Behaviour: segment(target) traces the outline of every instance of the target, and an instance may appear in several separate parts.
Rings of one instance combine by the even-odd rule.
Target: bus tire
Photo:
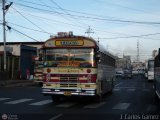
[[[113,93],[114,85],[114,78],[112,78],[112,82],[110,90],[109,89],[109,94],[112,94]]]
[[[43,82],[40,82],[38,83],[41,88],[43,86]]]
[[[102,96],[101,95],[97,95],[97,97],[96,95],[94,101],[97,102],[101,102],[102,100]]]
[[[60,96],[54,96],[53,94],[52,98],[52,102],[56,103],[60,102]]]
[[[113,93],[113,86],[108,93],[111,94]]]

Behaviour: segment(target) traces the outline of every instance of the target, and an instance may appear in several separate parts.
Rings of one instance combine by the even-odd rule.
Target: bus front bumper
[[[152,80],[153,81],[154,80],[154,76],[148,75],[148,80]]]
[[[58,89],[46,88],[42,88],[42,93],[45,95],[55,95],[70,96],[95,96],[96,94],[96,90],[94,89]]]

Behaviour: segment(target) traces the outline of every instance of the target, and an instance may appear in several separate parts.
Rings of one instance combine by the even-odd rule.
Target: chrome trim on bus
[[[97,89],[81,89],[83,90],[87,90],[92,91]]]
[[[48,88],[42,87],[42,89],[54,89],[59,90],[57,89],[63,90],[61,89],[70,90],[81,90],[81,88]]]
[[[43,82],[43,84],[89,84],[93,85],[97,83],[86,83],[74,82],[76,83],[70,82]]]
[[[75,95],[88,96],[95,96],[95,93],[89,93],[83,92],[85,93],[79,92],[81,93],[77,92],[71,92],[71,95]],[[45,94],[48,95],[54,95],[52,94],[56,95],[54,94],[59,95],[64,95],[64,92],[42,92],[45,96]]]
[[[70,90],[72,91],[69,91],[71,95],[77,95],[88,96],[92,96],[96,95],[96,89],[83,89],[79,88],[75,89],[67,88],[55,88],[57,89],[50,88],[46,88],[42,87],[42,93],[45,95],[54,95],[52,94],[60,95],[64,95],[65,93],[65,91]]]
[[[52,89],[57,90],[64,90],[62,89],[67,90],[89,90],[90,91],[95,90],[97,89],[92,89],[88,88],[90,89],[84,88],[85,89],[81,88],[48,88],[42,87],[42,89],[50,89],[54,90]]]

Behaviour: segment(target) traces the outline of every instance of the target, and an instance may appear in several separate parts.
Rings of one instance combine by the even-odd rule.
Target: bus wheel
[[[102,96],[100,95],[95,96],[95,100],[94,98],[95,102],[101,102],[102,100]]]
[[[60,102],[60,96],[52,96],[52,100],[55,104],[56,103]]]
[[[43,86],[43,82],[39,82],[39,86],[42,87]]]

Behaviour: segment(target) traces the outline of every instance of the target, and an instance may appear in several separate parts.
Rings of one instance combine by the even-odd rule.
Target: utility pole
[[[137,40],[137,61],[138,63],[140,59],[139,56],[139,40]]]
[[[87,36],[90,37],[90,34],[93,33],[94,33],[90,27],[89,25],[89,27],[85,33],[89,35]]]
[[[4,59],[4,71],[6,71],[6,32],[5,28],[6,24],[5,19],[5,0],[2,0],[2,4],[3,16],[3,35],[4,49],[4,57],[3,55]]]
[[[4,50],[4,57],[3,55],[4,59],[4,64],[3,69],[4,67],[4,73],[6,70],[6,29],[5,31],[6,23],[5,18],[6,12],[13,3],[14,2],[10,2],[10,4],[6,5],[6,0],[2,0],[2,4],[3,16],[3,36]]]

